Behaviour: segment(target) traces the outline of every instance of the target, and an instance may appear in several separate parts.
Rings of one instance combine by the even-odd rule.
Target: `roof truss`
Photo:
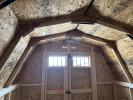
[[[126,65],[119,52],[116,46],[115,42],[114,42],[101,38],[87,34],[84,33],[78,30],[72,31],[74,30],[62,33],[55,34],[41,37],[37,37],[31,38],[31,39],[28,46],[20,59],[13,72],[9,78],[5,86],[7,86],[11,85],[13,81],[16,77],[19,72],[21,71],[22,67],[22,66],[27,60],[37,45],[44,43],[42,44],[45,44],[49,42],[46,40],[50,40],[51,41],[56,39],[57,40],[61,39],[62,38],[60,37],[64,37],[62,39],[70,38],[79,38],[79,37],[81,38],[86,37],[84,38],[92,39],[96,41],[101,42],[105,45],[105,44],[109,46],[111,48],[118,60],[125,75],[128,80],[128,82],[132,83],[133,81],[133,80],[128,70]]]

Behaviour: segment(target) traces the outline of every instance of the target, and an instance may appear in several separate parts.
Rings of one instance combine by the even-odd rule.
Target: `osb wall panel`
[[[18,100],[41,100],[41,87],[39,86],[26,86],[28,87],[24,86],[26,87],[21,87],[20,97],[22,97]]]
[[[6,7],[0,10],[0,55],[1,55],[3,51],[14,35],[18,22],[18,21],[13,12],[10,8],[11,7]]]
[[[108,66],[104,57],[98,49],[96,49],[94,50],[95,56],[95,60],[96,72],[96,76],[97,82],[109,82],[113,81],[113,77],[110,67]]]
[[[114,100],[114,96],[113,85],[109,84],[104,85],[106,84],[102,85],[97,85],[97,90],[98,100]]]
[[[57,68],[53,69],[48,69],[47,74],[47,89],[50,90],[59,89],[63,89],[64,87],[64,68],[55,69]]]
[[[70,52],[74,53],[72,52],[76,53],[74,52],[85,52],[86,54],[86,52],[90,53],[91,51],[91,47],[82,43],[72,40],[69,40],[67,39],[62,41],[52,42],[47,44],[46,47],[47,52],[68,52],[69,50],[69,45],[68,44],[72,45],[70,47]]]
[[[36,47],[32,54],[27,61],[22,67],[23,68],[22,70],[16,79],[15,82],[19,83],[30,84],[40,84],[42,79],[42,59],[43,61],[42,56],[43,58],[42,51],[43,53],[42,48],[43,47],[39,46],[37,47]]]
[[[72,12],[81,8],[83,9],[82,10],[77,12],[77,13],[74,14],[79,15],[80,15],[84,13],[85,9],[82,8],[83,7],[89,4],[91,0],[64,0],[60,1],[62,0],[36,0],[38,1],[34,0],[33,1],[29,0],[23,0],[23,3],[21,0],[17,0],[16,2],[11,5],[11,7],[14,12],[19,19],[23,20],[27,20],[36,19],[37,22],[37,19],[45,18],[46,17],[57,16],[70,14]]]
[[[68,48],[64,48],[64,49],[61,47],[65,46],[63,47],[68,47],[68,44],[64,41],[57,41],[59,42],[54,42],[56,43],[52,42],[47,44],[46,47],[47,52],[67,52],[68,50]]]
[[[129,88],[120,86],[117,85],[116,88],[116,96],[117,100],[130,100],[130,95]]]
[[[92,15],[93,17],[100,18],[104,16],[107,16],[105,17],[109,16],[111,18],[124,23],[130,23],[132,26],[132,15],[133,17],[132,8],[133,7],[132,4],[133,3],[132,0],[106,0],[106,2],[103,2],[103,0],[95,0],[94,5],[90,10],[88,13],[88,15]],[[93,9],[93,13],[92,11]]]
[[[74,89],[87,89],[91,87],[91,69],[89,68],[72,68],[71,71],[71,88]]]
[[[90,47],[87,45],[83,44],[79,42],[74,41],[70,41],[73,42],[71,44],[70,51],[73,52],[85,52],[86,54],[86,52],[90,53],[91,51],[91,47]]]
[[[78,24],[72,24],[71,22],[68,22],[64,23],[52,25],[41,27],[35,28],[35,30],[29,34],[31,35],[29,36],[44,36],[52,34],[65,32],[71,30],[75,29],[77,25]]]
[[[99,37],[110,40],[117,40],[123,37],[123,35],[124,37],[126,33],[124,32],[119,31],[115,29],[108,27],[98,24],[80,24],[78,28],[80,30],[88,34],[92,34],[91,35]]]

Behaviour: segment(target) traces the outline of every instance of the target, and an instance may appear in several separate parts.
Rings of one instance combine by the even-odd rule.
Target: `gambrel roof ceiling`
[[[2,68],[0,73],[1,83],[0,81],[1,88],[13,70],[15,66],[19,60],[25,49],[31,37],[45,36],[51,34],[59,33],[75,29],[81,30],[82,31],[93,36],[94,36],[109,40],[114,41],[121,55],[126,63],[129,72],[133,77],[133,42],[132,38],[133,32],[133,0],[94,0],[94,2],[91,0],[16,0],[15,2],[8,6],[0,10],[0,67]],[[106,46],[102,46],[104,50],[110,58],[112,63],[110,64],[116,64],[117,61],[110,51]]]

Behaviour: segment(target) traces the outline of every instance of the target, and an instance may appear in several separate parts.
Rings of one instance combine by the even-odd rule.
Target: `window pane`
[[[61,57],[58,57],[58,66],[61,66]]]
[[[49,57],[49,66],[53,66],[53,57]]]
[[[88,56],[74,56],[72,57],[73,61],[73,67],[90,67],[90,57]]]
[[[62,61],[62,66],[65,66],[66,64],[66,62],[65,57],[60,58],[62,59],[61,63]]]
[[[57,66],[57,57],[54,57],[54,66]]]
[[[73,57],[73,66],[74,66],[78,65],[76,63],[76,57]]]
[[[48,66],[51,67],[59,67],[66,66],[66,57],[64,56],[49,56],[48,59]]]
[[[80,66],[81,62],[80,64],[80,57],[77,57],[76,61],[77,59],[76,63],[77,61],[77,65],[75,66]]]
[[[86,66],[84,64],[85,60],[84,57],[81,57],[81,66]]]
[[[85,66],[89,66],[89,61],[88,57],[85,57]]]

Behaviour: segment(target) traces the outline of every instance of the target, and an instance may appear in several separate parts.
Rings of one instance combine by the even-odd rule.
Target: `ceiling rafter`
[[[21,36],[16,34],[11,40],[9,43],[0,57],[0,71],[1,69],[10,55],[13,50],[18,42],[20,40]]]
[[[58,16],[58,17],[53,18],[53,20],[45,21],[40,22],[34,25],[34,23],[32,27],[31,27],[30,23],[29,25],[25,25],[24,28],[24,29],[28,29],[28,30],[25,34],[23,31],[22,35],[24,36],[28,34],[35,29],[38,28],[47,26],[59,24],[68,22],[72,22],[72,24],[78,24],[76,28],[74,29],[77,29],[78,25],[83,24],[93,24],[97,23],[104,26],[115,29],[120,31],[125,32],[126,32],[128,37],[129,35],[132,40],[133,35],[132,31],[133,33],[133,31],[130,27],[129,29],[119,26],[118,26],[109,22],[105,22],[100,20],[96,20],[88,17],[89,16],[76,16],[72,18],[68,17],[64,18],[62,16]]]
[[[133,36],[133,30],[130,26],[129,28],[125,27],[121,27],[120,25],[112,24],[112,23],[108,21],[104,21],[96,19],[90,18],[87,16],[78,16],[77,18],[73,18],[72,21],[72,23],[79,24],[95,24],[95,23],[108,27],[115,29],[120,31],[125,32],[131,36],[132,38]]]
[[[30,40],[28,45],[21,57],[18,62],[16,66],[11,74],[8,79],[4,87],[6,87],[12,84],[13,81],[19,72],[20,71],[22,70],[22,65],[25,63],[32,53],[36,46],[37,45],[33,45],[31,41],[32,40]]]
[[[127,78],[130,83],[133,83],[133,79],[131,74],[128,69],[127,65],[121,55],[117,47],[116,42],[117,41],[110,41],[112,42],[108,42],[107,47],[108,45],[109,49],[110,47],[116,57],[123,71]]]
[[[93,4],[94,2],[94,0],[92,0],[83,14],[83,16],[87,16],[87,13]],[[79,23],[76,28],[74,29],[77,29],[79,25]]]

